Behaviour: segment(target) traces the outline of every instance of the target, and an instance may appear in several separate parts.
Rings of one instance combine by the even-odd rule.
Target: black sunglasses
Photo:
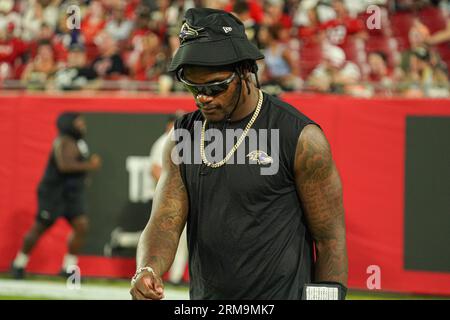
[[[210,96],[215,96],[227,90],[230,84],[234,79],[236,75],[235,71],[230,77],[226,79],[221,81],[203,84],[198,84],[192,83],[183,78],[183,68],[180,68],[177,75],[178,78],[184,85],[189,91],[195,95],[199,95],[200,94]]]

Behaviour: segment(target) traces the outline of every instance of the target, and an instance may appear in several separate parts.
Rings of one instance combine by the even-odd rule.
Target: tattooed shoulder
[[[311,179],[318,180],[325,179],[331,172],[333,165],[332,157],[329,144],[322,130],[317,125],[308,125],[303,130],[298,140],[296,154],[295,169],[302,179],[308,180]]]

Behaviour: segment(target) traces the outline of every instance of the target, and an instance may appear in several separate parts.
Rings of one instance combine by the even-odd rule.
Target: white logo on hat
[[[231,32],[232,30],[232,28],[230,27],[223,27],[224,32],[227,33]]]
[[[179,35],[179,37],[182,41],[189,37],[195,37],[199,36],[199,32],[205,29],[203,28],[195,28],[191,26],[186,22],[182,25]]]

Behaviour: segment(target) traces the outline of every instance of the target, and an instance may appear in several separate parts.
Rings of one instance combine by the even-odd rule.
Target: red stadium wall
[[[321,125],[329,139],[337,165],[342,176],[346,214],[349,261],[349,288],[367,289],[367,266],[376,265],[381,268],[381,289],[388,291],[435,294],[450,294],[450,273],[409,271],[404,269],[404,200],[405,130],[406,116],[414,115],[435,116],[450,116],[450,100],[355,99],[348,97],[308,95],[285,95],[285,99]],[[36,208],[35,188],[42,174],[51,144],[56,132],[54,125],[57,114],[66,109],[88,112],[170,113],[179,109],[194,110],[195,106],[189,97],[128,96],[86,95],[54,96],[3,94],[0,101],[0,272],[7,271],[14,256],[21,244],[21,238],[33,222]],[[60,221],[41,240],[32,255],[29,267],[30,272],[56,274],[59,270],[69,229],[65,221]],[[80,266],[85,276],[130,277],[134,271],[134,259],[81,256]]]

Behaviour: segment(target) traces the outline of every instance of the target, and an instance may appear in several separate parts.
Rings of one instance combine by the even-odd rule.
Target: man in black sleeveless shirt
[[[176,122],[171,141],[165,145],[163,172],[155,196],[150,220],[142,234],[137,253],[137,271],[132,280],[131,296],[135,299],[163,299],[164,290],[161,278],[171,265],[183,227],[187,221],[191,299],[305,299],[313,286],[322,286],[339,293],[338,298],[344,298],[347,284],[347,259],[341,182],[326,139],[319,126],[293,107],[260,91],[257,76],[256,60],[264,58],[259,51],[247,40],[242,23],[232,15],[218,10],[200,8],[187,10],[180,36],[181,45],[169,68],[193,95],[199,110],[186,115]],[[256,86],[251,77],[255,74]]]
[[[23,245],[12,264],[12,273],[15,278],[24,278],[25,270],[28,263],[29,255],[39,239],[54,223],[60,216],[65,218],[70,224],[73,230],[68,241],[68,252],[64,258],[61,274],[67,277],[72,267],[77,265],[77,255],[81,250],[87,230],[88,220],[86,215],[85,192],[85,179],[87,172],[99,169],[101,165],[100,157],[95,154],[90,156],[87,144],[82,138],[86,130],[86,124],[84,118],[78,113],[65,112],[57,118],[57,125],[59,133],[58,137],[54,140],[52,149],[44,175],[38,187],[38,211],[35,222],[24,238]]]

